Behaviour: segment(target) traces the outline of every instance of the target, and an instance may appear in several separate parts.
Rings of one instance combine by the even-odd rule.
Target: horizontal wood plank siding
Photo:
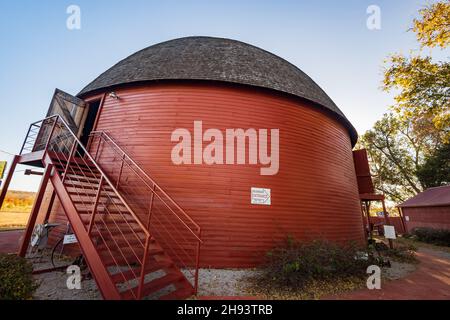
[[[308,102],[267,91],[239,86],[223,86],[204,83],[186,84],[166,83],[117,88],[113,91],[121,98],[117,100],[107,96],[95,130],[104,130],[164,189],[202,228],[201,265],[205,267],[252,267],[262,262],[267,251],[290,235],[302,240],[325,238],[339,242],[352,241],[363,243],[364,239],[359,199],[350,138],[347,129],[330,115]],[[260,165],[174,165],[171,160],[171,151],[176,142],[171,142],[171,132],[178,128],[185,128],[193,132],[193,122],[203,120],[203,131],[213,127],[224,132],[228,128],[280,129],[280,160],[278,175],[260,176]],[[250,205],[250,187],[270,188],[272,193],[272,206]],[[118,172],[118,156],[105,154],[102,158],[102,163],[114,169],[110,172]]]
[[[401,209],[405,218],[405,222],[408,230],[406,231],[411,232],[415,228],[421,227],[425,227],[437,229],[445,229],[450,230],[450,206],[438,206],[434,207],[406,207]]]
[[[301,102],[266,92],[238,87],[220,86],[204,84],[161,84],[114,90],[120,99],[106,98],[98,123],[97,130],[104,130],[171,195],[202,228],[202,235],[205,243],[202,247],[201,262],[202,266],[225,267],[252,266],[262,261],[265,252],[289,235],[302,239],[326,238],[339,241],[363,241],[362,224],[350,138],[347,131],[338,121],[306,102]],[[203,121],[203,129],[216,128],[224,133],[227,128],[280,129],[280,168],[278,174],[273,176],[260,176],[260,165],[174,165],[171,160],[171,151],[175,143],[171,142],[171,132],[178,128],[188,128],[193,134],[193,122],[197,120]],[[250,205],[250,187],[263,187],[272,189],[272,206]],[[110,164],[117,166],[117,157],[111,155]]]

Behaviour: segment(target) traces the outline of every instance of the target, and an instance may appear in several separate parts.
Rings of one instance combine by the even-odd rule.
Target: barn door
[[[63,90],[56,89],[51,102],[49,109],[47,113],[47,117],[54,115],[60,115],[67,123],[72,131],[78,136],[80,133],[80,129],[84,120],[85,116],[86,104],[83,100],[62,91]]]
[[[80,136],[86,116],[86,104],[83,100],[69,94],[56,88],[47,113],[47,117],[58,115],[63,118],[75,135]],[[53,122],[53,119],[43,123],[38,135],[33,151],[38,151],[43,149],[51,130]]]

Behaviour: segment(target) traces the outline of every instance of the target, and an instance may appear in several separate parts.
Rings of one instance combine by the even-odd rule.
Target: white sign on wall
[[[409,216],[405,216],[405,220],[407,221],[411,220],[409,218]]]
[[[251,190],[251,204],[260,205],[271,205],[271,189],[264,188],[260,188],[252,187]]]
[[[395,227],[390,225],[384,225],[384,235],[386,239],[396,239],[396,236]]]
[[[63,244],[67,244],[76,243],[78,242],[76,236],[74,234],[70,234],[68,235],[64,235],[64,237]]]

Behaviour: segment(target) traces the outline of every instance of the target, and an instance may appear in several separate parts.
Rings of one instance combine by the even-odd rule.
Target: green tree
[[[450,184],[450,144],[445,144],[438,149],[431,155],[425,158],[424,162],[417,171],[417,176],[423,186],[427,188],[440,186]]]
[[[375,189],[385,194],[390,199],[396,202],[401,202],[422,191],[423,187],[417,177],[415,172],[419,169],[424,152],[427,146],[423,141],[414,135],[411,129],[412,123],[407,124],[400,121],[391,113],[384,115],[382,119],[376,122],[373,128],[365,133],[360,139],[358,146],[367,149],[368,154],[370,161],[371,169]]]

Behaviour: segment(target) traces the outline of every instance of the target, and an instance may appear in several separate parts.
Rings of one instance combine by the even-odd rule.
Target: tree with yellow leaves
[[[389,112],[361,137],[358,146],[367,148],[374,178],[375,187],[395,202],[401,202],[429,187],[450,183],[450,155],[446,151],[450,142],[450,65],[448,61],[434,61],[430,56],[422,56],[418,53],[409,57],[399,54],[391,55],[386,62],[382,87],[386,91],[396,90],[395,103]],[[450,1],[442,1],[427,6],[419,11],[420,17],[414,20],[412,29],[422,47],[447,49],[450,42]]]
[[[387,91],[394,89],[401,91],[395,97],[396,104],[391,108],[400,119],[429,119],[441,133],[444,142],[450,142],[450,64],[447,60],[434,62],[431,57],[416,55],[409,57],[394,53],[387,61],[388,66],[385,68],[383,84],[383,89]],[[413,20],[413,29],[422,47],[439,47],[444,50],[450,43],[450,2],[446,1],[432,4],[419,11],[421,18]]]
[[[450,40],[450,4],[447,0],[446,2],[440,2],[432,4],[419,11],[421,18],[419,19],[414,19],[413,23],[414,25],[412,29],[415,33],[419,42],[424,46],[432,48],[438,46],[442,48],[448,47]]]

